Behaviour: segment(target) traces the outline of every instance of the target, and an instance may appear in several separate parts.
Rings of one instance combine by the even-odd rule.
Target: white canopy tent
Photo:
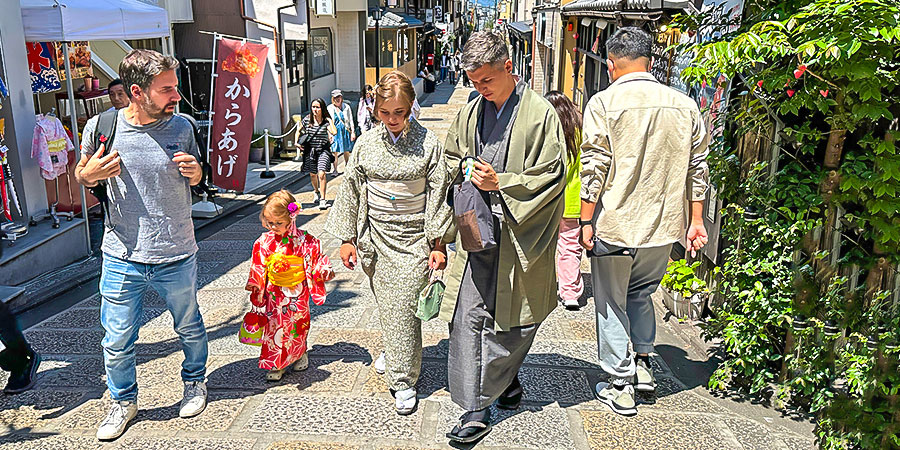
[[[165,9],[135,0],[20,0],[24,32],[26,42],[64,42],[63,46],[70,116],[73,132],[73,139],[76,149],[80,148],[77,117],[69,56],[69,42],[74,41],[142,39],[169,37],[169,27],[168,14]],[[91,249],[85,190],[81,186],[82,215],[84,219],[86,239],[89,253]]]
[[[25,37],[27,42],[112,40],[161,38],[169,35],[168,13],[165,9],[135,0],[20,0]]]

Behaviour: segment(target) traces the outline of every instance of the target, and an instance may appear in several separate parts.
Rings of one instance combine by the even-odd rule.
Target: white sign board
[[[326,15],[335,16],[335,5],[334,0],[315,0],[316,11],[316,15]]]
[[[426,9],[425,12],[425,22],[428,23],[433,23],[434,21],[434,9]]]
[[[434,18],[435,22],[444,22],[442,6],[435,6],[434,11]]]

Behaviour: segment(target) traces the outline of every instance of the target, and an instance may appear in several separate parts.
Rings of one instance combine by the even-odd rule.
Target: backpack
[[[99,148],[101,144],[106,144],[106,149],[111,149],[114,140],[118,114],[118,110],[113,109],[105,111],[99,114],[93,140],[95,151]],[[216,190],[211,188],[206,181],[213,171],[208,161],[207,151],[199,150],[200,158],[199,162],[203,175],[199,184],[191,187],[192,193],[199,195],[206,193],[210,198],[214,197]],[[106,180],[100,180],[96,186],[88,188],[92,195],[98,199],[104,217],[108,223],[109,215],[109,199]],[[199,128],[193,117],[179,112],[178,115],[186,119],[191,125],[195,140],[199,144],[202,140]]]
[[[100,145],[105,144],[107,150],[112,146],[114,138],[117,119],[118,110],[113,109],[99,113],[97,125],[93,137],[93,143],[95,152],[99,150]],[[98,199],[106,223],[109,224],[109,199],[106,180],[99,180],[96,186],[88,188],[91,194]]]

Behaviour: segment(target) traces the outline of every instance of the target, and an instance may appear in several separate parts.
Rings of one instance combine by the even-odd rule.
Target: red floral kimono
[[[321,245],[318,239],[304,231],[297,230],[296,226],[292,224],[287,236],[278,236],[273,232],[266,232],[254,243],[251,270],[246,289],[251,292],[250,300],[255,310],[264,313],[267,319],[263,334],[259,367],[266,370],[283,369],[288,367],[304,355],[307,349],[307,338],[310,326],[310,298],[317,305],[323,304],[325,300],[324,271],[330,269],[329,258],[321,253]],[[306,280],[292,288],[273,285],[267,277],[267,260],[275,253],[298,256],[304,258]]]

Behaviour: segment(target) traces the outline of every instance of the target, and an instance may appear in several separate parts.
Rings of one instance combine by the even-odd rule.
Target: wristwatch
[[[580,227],[582,227],[586,225],[593,225],[592,220],[584,220],[579,218],[578,221]]]

